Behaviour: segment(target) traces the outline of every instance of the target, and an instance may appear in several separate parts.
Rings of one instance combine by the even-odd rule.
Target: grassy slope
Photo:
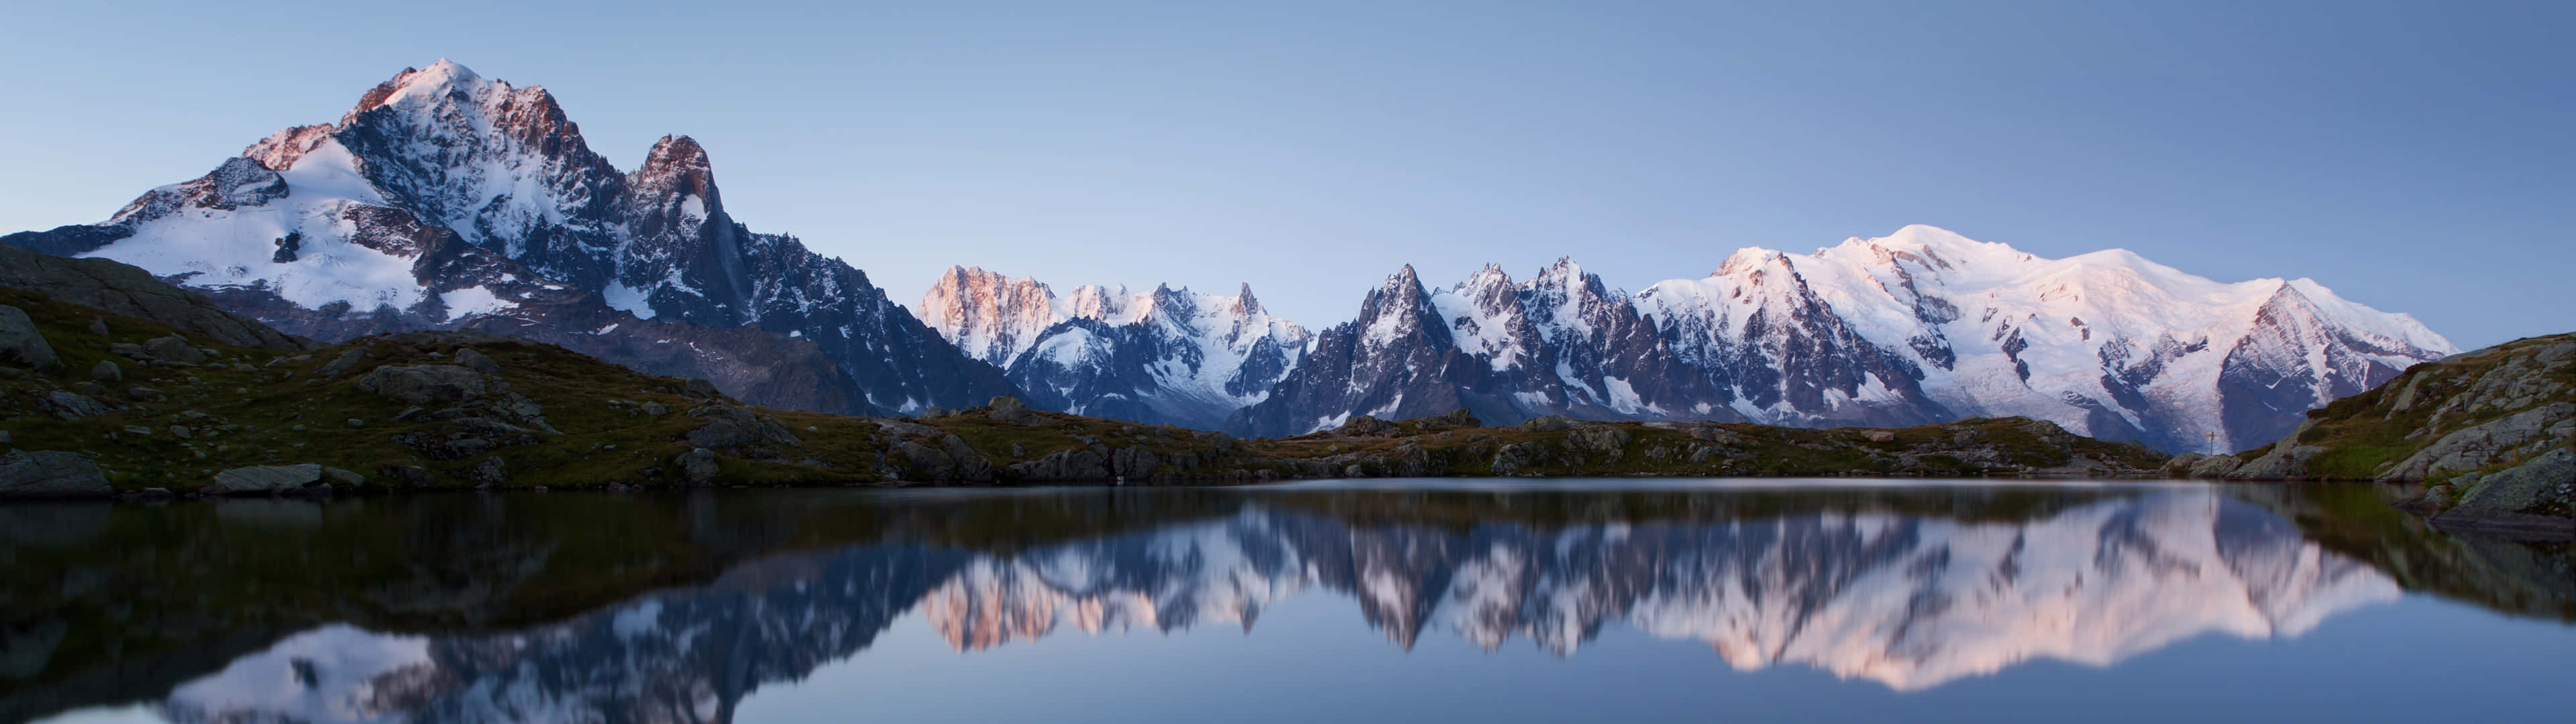
[[[378,364],[448,364],[457,343],[416,344],[371,337],[274,362],[283,353],[189,341],[222,355],[199,367],[143,366],[107,351],[110,343],[137,343],[174,333],[166,326],[52,301],[30,291],[0,288],[0,303],[25,308],[64,361],[58,367],[0,381],[0,413],[18,449],[79,451],[94,456],[118,489],[163,488],[182,493],[208,483],[215,471],[250,465],[317,463],[359,472],[382,484],[388,466],[419,465],[436,473],[436,486],[468,486],[461,474],[483,459],[429,460],[392,438],[397,434],[436,432],[437,423],[393,420],[410,404],[360,391],[355,382]],[[536,444],[501,447],[512,487],[642,484],[671,477],[669,460],[692,447],[681,437],[702,421],[683,414],[697,402],[679,393],[684,380],[649,376],[549,345],[493,340],[469,345],[502,364],[501,380],[544,406],[543,416],[563,435],[538,434]],[[857,418],[777,413],[808,439],[804,453],[831,465],[827,468],[727,458],[721,462],[728,477],[748,482],[861,482],[872,480],[874,425]],[[121,364],[125,377],[96,398],[124,407],[105,415],[62,421],[44,413],[37,402],[45,394],[92,380],[91,368],[104,360]],[[353,347],[369,349],[369,357],[338,377],[324,377],[322,368]],[[136,384],[158,390],[166,400],[131,400],[126,389]],[[191,420],[190,411],[210,417],[190,424],[191,436],[183,440],[168,429]],[[106,318],[110,333],[103,337],[88,330],[90,320]],[[641,412],[644,403],[659,403],[669,411],[659,417]]]
[[[2505,409],[2495,406],[2483,406],[2433,421],[2433,413],[2443,400],[2463,391],[2480,378],[2531,347],[2568,341],[2574,334],[2521,339],[2494,348],[2486,353],[2415,365],[2395,379],[2363,393],[2340,399],[2307,414],[2314,424],[2297,438],[2300,443],[2328,448],[2306,464],[2310,477],[2341,480],[2368,480],[2376,478],[2384,465],[2401,461],[2451,433],[2530,408]],[[2534,406],[2576,400],[2576,367],[2554,374],[2563,387],[2557,394],[2538,401]],[[2471,472],[2491,473],[2512,465],[2508,462],[2482,470],[2442,471],[2426,482],[2437,484],[2459,474]],[[2416,386],[2416,397],[2409,410],[2395,410],[2397,399],[2411,385]],[[2248,462],[2272,451],[2278,443],[2238,454]]]
[[[397,468],[416,465],[432,472],[430,487],[473,487],[469,472],[491,455],[505,460],[507,487],[663,486],[679,479],[673,458],[692,449],[685,435],[706,421],[685,413],[703,401],[682,394],[684,380],[645,375],[550,345],[518,341],[408,336],[367,338],[284,358],[276,351],[188,341],[218,356],[199,366],[142,365],[109,352],[110,346],[171,335],[164,325],[57,302],[28,290],[0,289],[0,302],[26,309],[64,361],[57,367],[0,380],[0,414],[17,449],[78,451],[96,458],[119,490],[161,488],[181,493],[203,486],[219,471],[241,466],[314,463],[360,472],[374,485],[395,485]],[[2140,447],[2097,442],[2017,419],[1976,420],[1887,431],[1893,438],[1874,442],[1865,429],[1820,430],[1744,425],[1657,426],[1618,422],[1551,431],[1469,427],[1437,420],[1409,421],[1363,436],[1348,429],[1275,440],[1239,441],[1178,428],[1040,412],[1035,425],[992,420],[978,408],[928,420],[929,434],[882,431],[871,419],[764,409],[803,441],[777,455],[723,455],[720,482],[741,485],[884,484],[907,475],[899,455],[882,467],[881,452],[900,438],[935,447],[952,434],[1000,468],[1067,450],[1149,449],[1166,462],[1149,477],[1158,482],[1210,482],[1344,474],[1354,464],[1365,474],[1488,475],[1502,446],[1523,442],[1542,452],[1512,473],[1526,475],[1774,475],[1898,474],[1948,476],[2011,473],[2066,465],[2072,452],[2117,468],[2150,469],[2164,457]],[[358,390],[356,381],[376,365],[450,363],[458,346],[470,346],[501,363],[500,381],[544,406],[543,417],[562,434],[532,433],[487,455],[455,460],[432,460],[395,437],[450,434],[438,421],[393,419],[410,404]],[[108,414],[62,422],[42,411],[42,397],[92,381],[91,368],[104,360],[119,363],[125,376],[94,397],[121,407]],[[1596,440],[1604,427],[1627,434],[1615,451],[1570,441],[1588,429]],[[367,351],[364,360],[333,377],[324,368],[352,348]],[[1688,453],[1711,437],[1726,440],[1719,453],[1691,463]],[[1977,463],[1960,459],[1962,432],[1989,455]],[[126,391],[136,384],[159,390],[166,399],[135,400]],[[1180,454],[1198,459],[1192,468],[1169,464]],[[108,334],[93,333],[90,321],[106,318]],[[659,416],[642,412],[648,402],[667,410]],[[171,432],[173,424],[191,428],[185,439]],[[1407,466],[1407,453],[1428,464]]]

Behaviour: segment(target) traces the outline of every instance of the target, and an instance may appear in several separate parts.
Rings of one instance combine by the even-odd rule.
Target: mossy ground
[[[0,380],[0,416],[16,449],[76,451],[95,458],[118,490],[159,488],[182,494],[203,486],[219,471],[243,466],[315,463],[368,475],[370,487],[396,485],[395,471],[415,466],[431,473],[418,487],[459,488],[493,485],[470,472],[493,456],[503,461],[505,488],[677,485],[675,458],[693,449],[686,435],[706,421],[686,413],[707,401],[684,394],[685,380],[646,375],[554,346],[505,338],[423,335],[371,337],[302,352],[240,347],[180,335],[214,356],[203,365],[145,364],[110,352],[111,347],[175,334],[168,326],[53,301],[32,291],[0,288],[0,302],[25,308],[63,360],[58,365]],[[2163,456],[2143,448],[2088,440],[2017,418],[1880,430],[1791,428],[1736,424],[1589,423],[1557,430],[1475,426],[1462,416],[1389,424],[1369,435],[1332,431],[1288,438],[1241,441],[1182,428],[1040,412],[1012,421],[994,419],[988,406],[915,421],[936,431],[907,436],[934,446],[950,434],[1004,471],[994,483],[1016,482],[1008,466],[1069,450],[1146,450],[1165,463],[1136,482],[1202,483],[1359,474],[1766,476],[1859,475],[1975,476],[2056,468],[2079,456],[2117,468],[2152,468]],[[452,363],[460,347],[471,347],[501,365],[496,382],[543,405],[543,418],[559,432],[524,435],[488,454],[438,460],[404,440],[443,434],[438,422],[419,416],[396,420],[411,404],[360,390],[357,381],[376,366]],[[874,419],[763,409],[802,440],[782,454],[719,456],[719,485],[899,485],[902,467],[882,460],[893,441]],[[117,407],[107,414],[60,421],[40,401],[56,391],[79,391]],[[1543,453],[1508,471],[1494,468],[1497,451],[1515,444],[1533,444]],[[1626,434],[1615,449],[1573,441],[1579,432],[1607,428]],[[121,382],[94,381],[92,367],[112,361],[124,371]],[[363,357],[334,375],[329,366],[353,349]],[[130,395],[136,385],[159,391],[159,397]],[[1407,465],[1406,454],[1415,454],[1428,465]]]
[[[315,463],[358,472],[379,483],[389,468],[420,465],[434,473],[430,487],[472,487],[465,473],[491,455],[504,459],[509,487],[586,487],[615,483],[649,485],[673,477],[671,459],[692,449],[684,434],[703,422],[685,413],[700,401],[680,393],[685,380],[646,375],[550,345],[511,340],[421,343],[377,336],[303,352],[228,346],[180,335],[216,357],[201,365],[143,364],[109,352],[109,344],[137,343],[175,333],[166,326],[53,301],[30,291],[0,288],[0,302],[26,309],[63,360],[53,367],[0,381],[0,417],[16,449],[77,451],[96,458],[119,489],[161,488],[183,493],[209,483],[215,472],[240,466]],[[537,434],[536,441],[461,460],[435,460],[394,439],[398,434],[435,432],[433,421],[394,419],[411,404],[359,390],[356,381],[378,365],[451,363],[458,347],[471,347],[500,363],[500,382],[543,405],[543,417],[562,434]],[[750,484],[874,482],[875,426],[859,418],[779,412],[807,441],[803,454],[822,465],[722,458],[724,478]],[[94,397],[118,407],[107,414],[62,421],[47,413],[39,401],[51,392],[73,390],[84,382],[106,388]],[[338,375],[326,375],[324,367],[354,348],[366,357]],[[94,381],[92,369],[101,362],[115,362],[124,372],[121,382]],[[138,385],[159,391],[161,399],[137,399],[128,390]],[[99,336],[89,325],[105,318],[109,333]],[[174,425],[192,428],[184,439],[170,429]],[[647,403],[661,406],[662,415],[644,413]]]
[[[2307,414],[2313,424],[2298,436],[2297,443],[2327,448],[2307,463],[2308,477],[2331,480],[2370,480],[2379,477],[2390,464],[2401,461],[2451,433],[2539,405],[2576,401],[2576,368],[2564,368],[2548,376],[2559,385],[2559,392],[2511,409],[2491,404],[2434,416],[2444,400],[2464,391],[2487,374],[2534,347],[2568,341],[2570,334],[2521,339],[2495,348],[2489,353],[2414,365],[2394,379],[2365,392],[2339,399]],[[2463,470],[2438,471],[2425,483],[2438,484],[2466,472],[2491,472],[2512,466],[2514,460],[2477,471]],[[2248,462],[2273,451],[2278,443],[2237,454]],[[2411,386],[2415,395],[2407,409],[2398,409],[2398,401]]]

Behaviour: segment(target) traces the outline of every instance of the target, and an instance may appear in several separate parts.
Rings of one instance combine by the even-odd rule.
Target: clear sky
[[[1037,277],[1064,292],[1081,283],[1182,286],[1227,293],[1246,280],[1273,310],[1317,329],[1353,316],[1364,291],[1405,262],[1439,285],[1497,261],[1519,278],[1566,254],[1622,288],[1703,275],[1743,245],[1800,252],[1921,222],[2054,257],[2119,246],[2213,279],[2310,276],[2356,302],[2413,314],[2465,347],[2576,329],[2576,61],[2567,51],[2576,3],[1616,3],[762,3],[702,1],[571,6],[531,3],[24,3],[0,25],[1,231],[98,221],[149,187],[193,178],[277,128],[333,121],[375,82],[447,56],[488,76],[554,90],[595,149],[630,170],[663,133],[691,134],[711,151],[728,210],[757,231],[786,232],[858,266],[907,305],[950,263]]]

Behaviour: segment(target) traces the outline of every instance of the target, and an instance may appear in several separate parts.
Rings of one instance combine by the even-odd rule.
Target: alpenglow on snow
[[[1331,427],[1359,414],[1399,420],[1466,408],[1491,425],[1550,413],[1586,419],[1710,419],[1799,426],[1910,425],[1972,417],[2029,416],[2108,441],[2137,440],[2165,450],[2239,449],[2275,440],[2295,426],[2304,411],[2385,382],[2408,366],[2458,351],[2414,319],[2343,300],[2312,280],[2267,279],[2224,284],[2150,262],[2122,249],[2053,260],[1918,224],[1881,238],[1855,238],[1804,256],[1756,248],[1736,251],[1705,278],[1663,281],[1635,294],[1614,290],[1570,260],[1560,260],[1523,283],[1492,266],[1445,290],[1426,287],[1407,266],[1365,297],[1358,319],[1317,333],[1312,352],[1263,400],[1237,413],[1227,425],[1238,434],[1283,435]]]
[[[1309,336],[1305,330],[1267,313],[1246,285],[1235,295],[1202,294],[1162,287],[1142,293],[1085,285],[1063,298],[1033,278],[1011,278],[981,269],[952,267],[925,295],[919,310],[928,323],[969,355],[1002,368],[1034,405],[1067,412],[1209,429],[1220,426],[1235,409],[1263,400],[1271,386],[1298,364]]]
[[[443,60],[425,69],[408,69],[368,91],[337,123],[286,129],[256,143],[200,179],[151,190],[103,223],[9,235],[0,242],[54,254],[104,257],[142,267],[288,332],[334,341],[376,332],[463,328],[529,336],[653,373],[708,377],[728,393],[771,406],[863,413],[973,404],[1013,391],[998,370],[963,357],[847,264],[812,253],[793,237],[752,233],[725,212],[705,151],[688,136],[664,137],[633,173],[622,173],[588,147],[553,96],[541,87],[514,87]]]
[[[147,192],[104,222],[0,236],[0,242],[53,254],[104,257],[136,265],[291,333],[335,341],[389,330],[472,329],[530,337],[656,374],[697,376],[757,404],[835,412],[901,414],[1019,394],[1038,408],[1275,437],[1332,427],[1354,416],[1423,417],[1465,408],[1490,425],[1550,414],[1604,420],[1709,419],[1803,426],[1898,425],[2015,414],[2053,421],[2076,433],[2176,450],[2235,450],[2279,439],[2310,409],[2457,350],[2413,319],[2346,301],[2310,279],[2218,283],[2115,250],[2052,260],[1921,225],[1800,255],[1761,249],[1738,250],[1704,278],[1664,281],[1630,295],[1563,259],[1521,282],[1492,266],[1449,288],[1429,288],[1406,267],[1364,298],[1358,319],[1312,334],[1263,310],[1247,288],[1235,296],[1083,287],[1063,299],[1036,281],[955,268],[926,296],[918,319],[847,263],[815,254],[792,236],[754,233],[726,213],[704,148],[686,136],[664,137],[631,174],[593,153],[550,92],[491,79],[445,60],[376,85],[336,123],[283,129],[201,177]]]

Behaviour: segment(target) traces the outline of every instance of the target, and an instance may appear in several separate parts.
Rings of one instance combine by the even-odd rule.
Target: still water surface
[[[0,721],[1346,721],[1787,720],[2567,720],[2576,702],[2576,578],[2568,545],[2452,537],[2393,510],[2372,486],[2230,486],[2119,482],[2012,485],[1831,481],[1344,481],[1227,489],[728,490],[646,495],[548,493],[0,507]]]

